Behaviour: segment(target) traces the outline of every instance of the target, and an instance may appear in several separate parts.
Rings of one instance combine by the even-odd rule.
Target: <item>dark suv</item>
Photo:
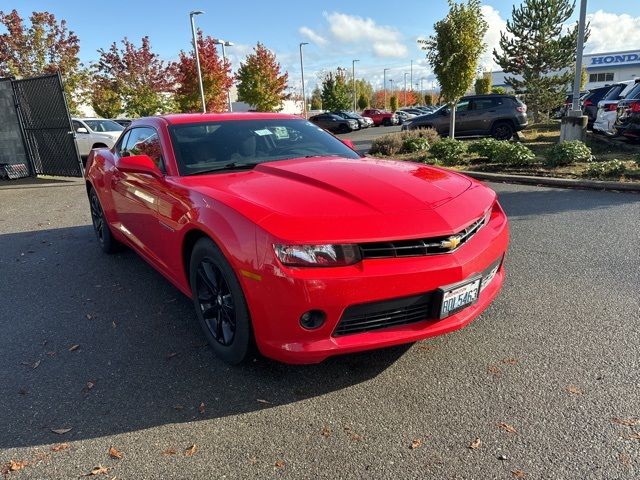
[[[456,136],[491,136],[500,140],[510,140],[515,132],[522,130],[527,126],[526,105],[512,95],[491,94],[468,96],[461,98],[456,107],[456,117],[455,132]],[[444,106],[432,113],[416,117],[404,123],[402,129],[407,130],[426,128],[433,128],[442,136],[449,134],[450,107]]]
[[[619,101],[617,105],[617,117],[614,127],[617,133],[636,140],[640,139],[640,82],[637,82],[633,88],[626,94],[625,98]]]

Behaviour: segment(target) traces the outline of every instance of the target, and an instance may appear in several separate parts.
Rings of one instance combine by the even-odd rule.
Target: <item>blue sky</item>
[[[242,0],[230,1],[194,0],[180,1],[117,0],[88,2],[76,2],[41,0],[21,0],[17,8],[24,17],[34,10],[46,10],[65,20],[81,39],[81,59],[86,63],[97,60],[97,48],[104,48],[126,36],[138,44],[142,36],[149,35],[154,50],[167,60],[175,59],[180,49],[190,49],[189,11],[198,9],[207,12],[197,18],[197,24],[206,34],[232,41],[238,45],[227,50],[235,66],[258,40],[275,52],[280,62],[290,73],[292,88],[299,89],[299,67],[298,44],[303,40],[311,43],[305,47],[305,72],[310,88],[321,70],[333,69],[339,66],[351,68],[351,59],[358,58],[356,75],[365,77],[377,85],[381,85],[383,68],[391,68],[387,77],[401,83],[410,63],[414,60],[414,83],[423,77],[428,84],[432,78],[423,54],[417,46],[416,39],[431,34],[433,23],[444,16],[447,10],[447,0],[405,0],[401,2],[375,0],[361,1],[273,1]],[[640,0],[613,1],[589,0],[588,11],[592,24],[592,39],[586,47],[586,51],[607,51],[640,48]],[[505,19],[509,18],[514,2],[509,0],[485,0],[483,4],[491,27],[486,41],[492,47],[496,42]],[[0,10],[10,10],[14,6],[2,0]],[[491,59],[488,53],[483,61],[490,69]]]

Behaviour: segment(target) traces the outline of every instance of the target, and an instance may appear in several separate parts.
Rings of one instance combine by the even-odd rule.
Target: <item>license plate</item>
[[[482,281],[481,277],[477,277],[467,282],[455,286],[440,288],[442,299],[440,305],[439,318],[445,318],[456,312],[473,304],[477,301],[480,293],[480,289]]]

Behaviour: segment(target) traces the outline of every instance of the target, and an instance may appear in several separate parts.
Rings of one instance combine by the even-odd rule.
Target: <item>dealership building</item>
[[[583,64],[587,71],[587,80],[586,89],[591,89],[626,80],[633,80],[640,77],[640,47],[639,49],[617,52],[598,53],[588,54],[583,56]],[[493,86],[499,86],[508,87],[505,83],[505,76],[509,75],[499,71],[493,73]]]

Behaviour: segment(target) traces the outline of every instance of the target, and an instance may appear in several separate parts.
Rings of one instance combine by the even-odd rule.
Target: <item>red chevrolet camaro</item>
[[[508,221],[492,190],[456,172],[419,164],[362,157],[346,144],[304,119],[287,114],[191,114],[146,118],[132,122],[112,149],[93,150],[87,162],[86,183],[94,228],[103,251],[112,252],[122,243],[132,248],[193,301],[197,318],[216,355],[230,364],[242,361],[254,346],[266,356],[288,363],[317,363],[333,355],[407,343],[459,329],[477,317],[495,298],[503,282],[503,262],[508,243]]]

